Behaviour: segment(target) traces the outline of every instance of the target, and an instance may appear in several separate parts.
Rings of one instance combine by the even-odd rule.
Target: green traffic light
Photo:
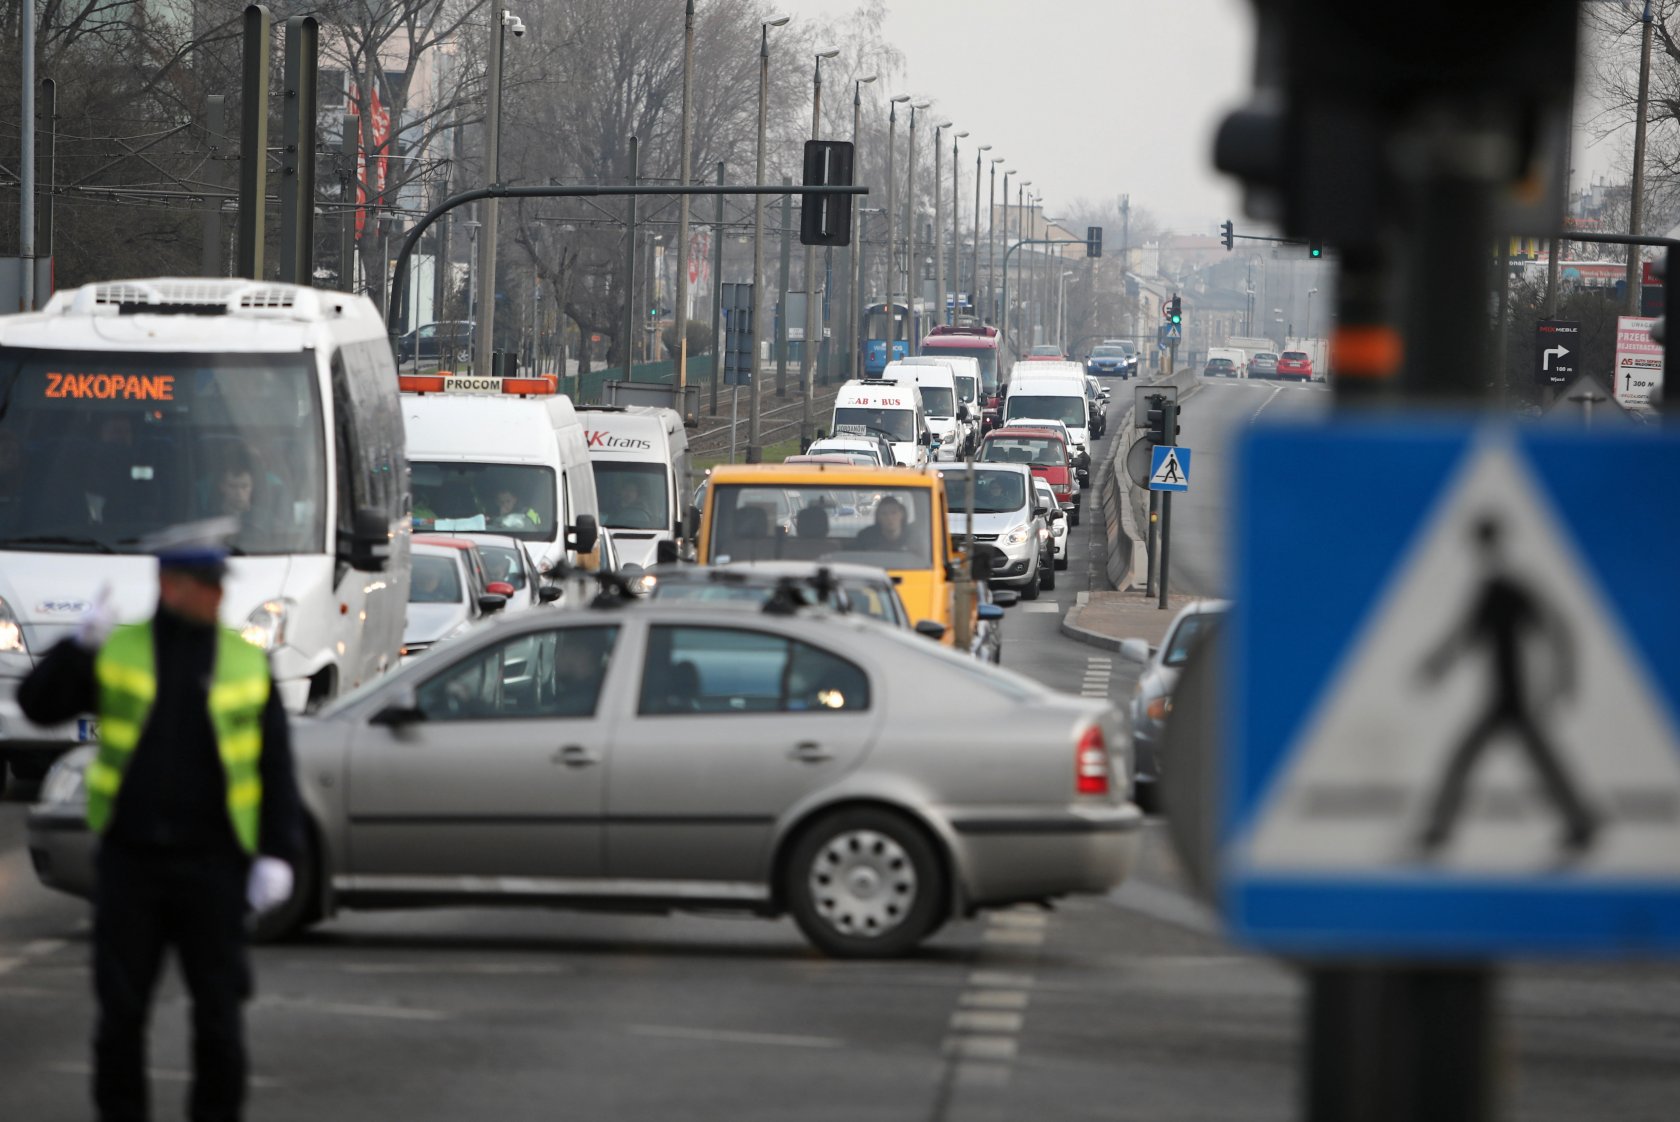
[[[1175,314],[1171,316],[1171,322],[1176,325],[1181,324],[1182,320],[1181,315]]]

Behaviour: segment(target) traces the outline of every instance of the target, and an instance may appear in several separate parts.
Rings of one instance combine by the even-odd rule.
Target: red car
[[[1074,465],[1071,461],[1066,443],[1060,434],[1050,429],[1023,427],[1004,427],[987,434],[982,441],[977,462],[1008,462],[1026,464],[1034,476],[1044,479],[1055,495],[1059,505],[1068,510],[1070,525],[1079,525],[1078,500],[1079,496]]]
[[[1298,378],[1303,381],[1311,381],[1315,378],[1312,359],[1306,352],[1295,350],[1287,350],[1280,354],[1276,367],[1276,376],[1280,379]]]

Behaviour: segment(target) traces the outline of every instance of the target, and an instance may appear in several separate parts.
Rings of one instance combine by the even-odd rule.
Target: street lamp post
[[[1025,258],[1028,251],[1024,251],[1017,265],[1016,291],[1018,295],[1015,302],[1019,310],[1015,316],[1017,347],[1018,353],[1027,353],[1023,348],[1030,351],[1031,342],[1025,338],[1025,333],[1028,329],[1026,324],[1024,283],[1025,275]],[[1025,188],[1031,185],[1032,181],[1017,180],[1017,241],[1025,240],[1027,236],[1025,230]],[[1005,309],[1005,315],[1009,315],[1010,309]]]
[[[492,374],[496,281],[498,200],[493,197],[482,201],[483,236],[480,241],[480,288],[486,295],[478,322],[475,352],[475,373],[486,375]],[[485,174],[490,185],[499,184],[499,141],[503,67],[506,31],[511,28],[523,35],[524,22],[507,10],[497,7],[496,33],[491,37],[491,54],[489,62],[485,146]]]
[[[684,194],[679,197],[679,222],[676,249],[676,294],[673,312],[676,341],[676,382],[679,397],[678,410],[686,409],[683,389],[687,384],[688,343],[687,338],[687,306],[689,294],[688,263],[690,244],[690,197]],[[692,148],[690,121],[693,84],[692,70],[695,29],[695,0],[687,0],[685,7],[683,74],[680,127],[680,153],[679,186],[689,187],[691,172]],[[718,357],[713,354],[714,367]]]
[[[995,270],[995,259],[997,235],[996,209],[998,165],[1007,162],[1002,156],[991,159],[991,168],[987,220],[987,270],[986,323],[999,324],[997,302],[997,288]],[[1007,207],[1008,171],[1005,171],[1003,196]]]
[[[973,237],[970,266],[971,312],[977,318],[982,315],[980,299],[980,276],[978,268],[980,227],[981,184],[984,154],[991,150],[991,145],[977,146],[976,157],[975,195]]]
[[[895,170],[896,148],[896,106],[911,101],[910,95],[899,95],[890,98],[889,115],[889,141],[887,161],[887,230],[885,259],[887,267],[887,309],[888,331],[886,358],[889,363],[894,357],[894,348],[898,335],[898,323],[897,304],[899,272],[899,261],[896,251],[896,174]]]
[[[813,440],[812,396],[814,364],[821,336],[816,269],[815,246],[809,245],[805,249],[803,280],[805,291],[805,326],[801,352],[801,384],[802,404],[800,445],[802,452]],[[821,104],[821,65],[824,60],[837,57],[841,52],[836,48],[816,52],[813,79],[811,140],[819,140]]]
[[[934,248],[935,304],[933,322],[944,323],[945,277],[943,250],[943,185],[941,132],[952,127],[952,122],[944,121],[935,126],[934,148],[935,152],[934,203]]]
[[[758,463],[763,458],[760,437],[761,397],[759,369],[764,323],[764,247],[765,195],[754,196],[754,217],[751,339],[749,410],[746,463]],[[784,16],[761,23],[755,184],[763,185],[765,177],[765,139],[767,127],[767,93],[769,58],[768,29],[788,24],[791,17]]]
[[[1305,325],[1305,338],[1309,339],[1313,339],[1312,324],[1312,310],[1313,298],[1319,290],[1317,287],[1310,287],[1307,293],[1307,313]]]
[[[958,295],[962,287],[960,261],[961,254],[959,189],[960,171],[958,160],[958,142],[970,134],[966,131],[953,134],[952,183],[951,284],[952,296],[950,315],[941,322],[954,323],[958,307]],[[942,271],[945,259],[941,252],[940,265]]]
[[[863,237],[860,222],[858,196],[852,196],[849,203],[852,209],[853,244],[850,248],[851,274],[850,294],[845,325],[848,335],[849,375],[853,380],[861,377],[862,322],[861,309],[865,306],[862,288]],[[858,164],[857,152],[861,137],[861,86],[877,81],[878,75],[872,75],[854,80],[853,125],[854,165]]]
[[[917,354],[919,340],[916,333],[914,312],[921,283],[921,264],[917,256],[916,203],[915,187],[916,167],[916,124],[918,111],[930,107],[931,101],[912,101],[908,140],[907,171],[906,226],[907,318],[906,350],[909,355]]]

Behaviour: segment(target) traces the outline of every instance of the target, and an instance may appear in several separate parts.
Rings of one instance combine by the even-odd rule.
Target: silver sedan
[[[491,621],[296,723],[296,755],[313,843],[294,898],[266,919],[262,934],[279,936],[346,909],[501,903],[639,910],[732,908],[768,916],[790,913],[813,944],[833,956],[893,956],[910,951],[948,920],[988,908],[1110,890],[1128,871],[1142,818],[1130,799],[1130,749],[1119,715],[1107,704],[1061,694],[894,628],[854,616],[646,602],[567,613],[530,612]],[[85,748],[64,757],[30,815],[30,847],[41,880],[71,894],[91,893],[93,842],[83,823]],[[508,685],[507,660],[541,642],[552,677]]]

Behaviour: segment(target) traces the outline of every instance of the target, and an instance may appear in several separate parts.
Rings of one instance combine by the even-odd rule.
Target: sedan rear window
[[[412,570],[409,599],[411,603],[458,603],[462,600],[458,566],[452,558],[416,553],[411,556]]]
[[[1308,359],[1308,355],[1304,352],[1296,351],[1287,351],[1282,353],[1282,358],[1291,361],[1303,361]]]

